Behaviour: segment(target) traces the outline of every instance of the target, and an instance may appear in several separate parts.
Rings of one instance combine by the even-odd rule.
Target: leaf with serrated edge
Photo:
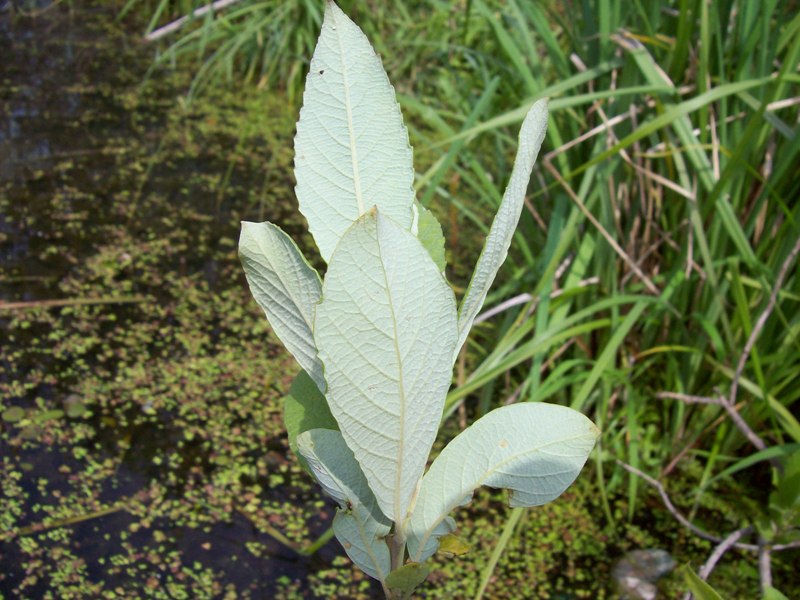
[[[324,365],[327,386],[326,398],[347,444],[353,451],[385,515],[397,523],[404,521],[436,435],[451,377],[450,357],[456,340],[456,313],[453,293],[424,248],[412,233],[375,210],[363,216],[345,233],[331,259],[323,287],[323,298],[316,311],[314,334],[320,358]]]
[[[307,462],[298,452],[296,439],[301,433],[314,429],[325,429],[338,430],[338,425],[330,412],[326,399],[315,383],[305,371],[300,371],[294,380],[287,395],[284,399],[284,422],[287,432],[290,449],[297,455],[301,466],[310,473]]]
[[[577,477],[594,445],[599,432],[593,423],[581,413],[562,406],[537,403],[522,403],[499,408],[489,413],[453,439],[436,459],[423,479],[409,527],[409,550],[412,560],[420,562],[436,551],[436,529],[452,510],[470,498],[475,489],[481,486],[509,489],[510,506],[538,506],[557,498]]]
[[[389,533],[391,524],[382,513],[357,462],[338,431],[322,429],[314,429],[300,434],[297,439],[298,449],[307,461],[315,477],[327,494],[339,503],[341,507],[334,519],[334,532],[352,561],[370,576],[383,581],[390,571],[391,566],[390,553],[384,538]]]
[[[321,363],[317,357],[312,330],[315,308],[321,294],[321,283],[317,272],[310,266],[289,236],[274,224],[267,222],[261,223],[243,222],[239,243],[239,253],[249,286],[256,301],[265,313],[273,331],[322,391],[325,389]]]
[[[405,228],[411,228],[411,208],[414,198],[412,152],[395,93],[377,55],[364,34],[334,3],[329,1],[326,6],[322,29],[310,66],[295,141],[295,158],[296,192],[300,207],[324,260],[328,261],[338,241],[352,222],[375,205]]]
[[[474,320],[480,310],[494,280],[507,255],[524,204],[524,200],[532,169],[537,157],[546,132],[548,111],[546,100],[539,100],[532,107],[524,119],[519,135],[519,145],[511,176],[500,206],[494,219],[466,293],[459,307],[458,327],[459,335],[453,358],[455,360],[468,335]]]

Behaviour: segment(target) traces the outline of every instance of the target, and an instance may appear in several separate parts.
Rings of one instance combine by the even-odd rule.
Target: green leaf
[[[519,146],[511,176],[500,206],[494,219],[468,288],[459,308],[458,326],[459,338],[455,351],[453,361],[465,342],[474,320],[481,308],[491,286],[506,257],[524,204],[524,200],[532,169],[545,136],[547,125],[547,100],[540,100],[532,106],[521,126],[519,137]]]
[[[438,553],[447,556],[461,556],[467,554],[471,549],[470,545],[454,534],[447,534],[439,538],[439,542]]]
[[[776,489],[770,496],[770,504],[783,511],[796,511],[800,506],[800,451],[795,450],[784,462],[783,467],[783,471],[780,476]]]
[[[2,420],[8,423],[14,423],[22,420],[26,416],[25,410],[17,406],[13,406],[6,409],[2,412]]]
[[[414,178],[411,147],[394,91],[377,55],[362,31],[330,0],[326,6],[321,34],[311,61],[295,142],[295,161],[296,189],[301,211],[307,220],[323,259],[327,262],[340,238],[353,222],[375,205],[405,228],[411,228]]]
[[[375,518],[344,509],[338,509],[333,522],[334,533],[342,545],[345,551],[354,564],[370,576],[382,582],[391,568],[390,552],[384,538],[388,533],[388,526]],[[380,518],[385,519],[381,512]]]
[[[689,589],[694,595],[697,600],[722,600],[722,597],[706,582],[701,579],[690,566],[685,565],[682,569],[682,573]]]
[[[433,260],[440,272],[444,272],[446,267],[445,246],[445,239],[443,234],[441,225],[432,212],[417,202],[414,203],[415,219],[415,223],[412,229]]]
[[[298,362],[323,391],[324,387],[321,364],[318,360],[312,332],[312,326],[315,308],[321,294],[321,284],[318,274],[307,262],[291,238],[278,227],[269,222],[259,223],[243,222],[239,244],[239,255],[253,296],[266,315],[275,333]]]
[[[298,451],[296,439],[301,433],[315,429],[323,429],[338,430],[338,426],[331,413],[326,400],[316,384],[305,371],[300,371],[293,381],[288,394],[284,400],[284,422],[288,436],[288,442],[291,449],[297,456],[302,467],[310,474],[310,469],[306,461]]]
[[[732,475],[742,470],[750,467],[760,462],[793,455],[791,454],[796,453],[800,457],[800,444],[794,443],[768,447],[745,458],[741,459],[712,478],[705,482],[704,488],[709,489],[712,484],[719,480]]]
[[[475,489],[483,485],[509,489],[509,503],[513,507],[542,505],[558,497],[577,477],[594,445],[599,432],[593,423],[582,414],[563,406],[539,403],[523,403],[498,408],[477,421],[451,441],[433,463],[423,480],[408,530],[410,555],[415,562],[424,560],[436,551],[436,528],[455,508],[468,502]]]
[[[412,593],[420,585],[424,582],[429,573],[429,568],[422,564],[412,562],[402,566],[391,573],[386,579],[386,584],[389,589],[398,591],[406,597]]]
[[[365,478],[352,452],[346,444],[340,432],[326,429],[316,429],[299,434],[297,441],[298,447],[324,491],[340,504],[341,508],[334,519],[334,532],[352,561],[370,576],[383,581],[391,569],[390,551],[384,539],[389,532],[391,524],[381,512]]]
[[[86,414],[88,410],[81,397],[76,394],[69,394],[64,400],[63,402],[66,415],[71,418],[79,418]]]
[[[413,234],[376,210],[359,219],[344,235],[331,259],[323,288],[322,301],[317,308],[314,333],[320,359],[324,364],[328,403],[348,445],[353,451],[385,515],[397,523],[404,520],[437,432],[445,398],[451,379],[451,356],[457,338],[455,296],[425,249]]]
[[[775,588],[770,586],[766,586],[764,590],[763,596],[763,600],[788,600],[790,599],[781,592]]]

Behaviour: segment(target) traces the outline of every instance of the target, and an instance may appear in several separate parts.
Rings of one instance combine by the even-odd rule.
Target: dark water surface
[[[13,16],[8,5],[0,11],[0,409],[0,477],[0,597],[82,598],[315,597],[303,584],[342,554],[334,541],[312,557],[300,556],[290,545],[304,546],[325,531],[332,515],[288,456],[280,415],[280,399],[295,369],[270,337],[244,286],[235,251],[239,219],[280,221],[301,241],[302,222],[293,207],[288,153],[294,110],[264,108],[254,126],[241,114],[267,101],[222,95],[185,110],[178,99],[189,78],[179,73],[158,74],[144,82],[155,50],[140,42],[142,23],[115,21],[117,4],[97,1],[43,5],[35,18]]]

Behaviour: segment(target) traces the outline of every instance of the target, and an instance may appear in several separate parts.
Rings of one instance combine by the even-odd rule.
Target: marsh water
[[[222,89],[189,106],[183,98],[192,73],[172,70],[149,71],[157,50],[142,42],[143,23],[119,18],[117,2],[40,3],[32,16],[14,14],[8,2],[0,11],[0,406],[0,477],[0,597],[108,598],[322,597],[341,560],[338,544],[330,541],[309,557],[301,551],[327,530],[332,508],[312,491],[287,453],[279,404],[295,369],[273,340],[248,296],[235,253],[239,219],[279,220],[302,241],[288,170],[293,110],[279,97]],[[370,582],[353,581],[353,589],[371,594]]]

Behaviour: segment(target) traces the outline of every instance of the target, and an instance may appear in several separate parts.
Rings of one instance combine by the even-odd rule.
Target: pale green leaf
[[[451,376],[450,358],[456,341],[456,311],[453,293],[425,249],[413,234],[377,211],[372,211],[356,222],[344,235],[331,259],[323,288],[323,299],[317,308],[314,331],[317,348],[325,369],[328,403],[345,439],[362,468],[384,514],[395,522],[402,522],[406,515],[436,434]]]
[[[325,429],[338,430],[338,426],[330,411],[326,400],[316,384],[305,371],[300,371],[293,381],[288,394],[284,399],[284,422],[287,432],[290,449],[297,455],[300,463],[306,471],[310,472],[307,462],[298,451],[296,439],[301,433],[315,429]]]
[[[519,133],[519,145],[511,176],[500,206],[494,219],[466,293],[460,305],[458,321],[459,339],[455,349],[453,361],[466,340],[475,318],[480,310],[494,280],[507,255],[524,204],[524,200],[532,169],[545,136],[547,125],[547,100],[540,100],[533,105],[524,120]]]
[[[461,556],[466,554],[471,550],[471,546],[454,534],[450,533],[442,536],[439,539],[438,553],[445,556]]]
[[[435,538],[437,528],[453,509],[469,500],[474,490],[483,485],[509,489],[509,502],[512,507],[541,505],[555,499],[575,480],[593,447],[599,432],[592,422],[582,414],[563,406],[539,403],[523,403],[498,408],[477,421],[451,441],[433,463],[423,480],[408,530],[410,555],[414,561],[424,560],[436,550],[436,544],[431,544],[431,538]]]
[[[300,434],[297,439],[298,449],[307,461],[315,477],[326,493],[339,503],[341,507],[334,519],[334,532],[352,561],[370,576],[383,581],[390,571],[391,565],[389,549],[384,539],[390,530],[391,524],[381,512],[365,478],[352,452],[346,444],[340,432],[326,429],[314,429]]]
[[[441,272],[444,272],[446,267],[445,246],[445,239],[443,234],[441,225],[432,212],[417,202],[414,202],[414,223],[412,230],[426,249]]]
[[[288,350],[319,387],[324,391],[324,383],[321,364],[317,356],[312,330],[315,308],[321,294],[321,284],[318,274],[307,262],[291,238],[278,227],[270,222],[259,223],[243,222],[239,243],[239,254],[251,292],[259,305],[264,311],[273,330]]]
[[[306,218],[322,256],[327,262],[342,235],[356,219],[374,206],[406,228],[411,228],[411,209],[414,198],[412,152],[395,94],[379,58],[362,32],[333,2],[328,2],[320,35],[310,66],[295,141],[295,159],[296,191],[301,211]]]
[[[424,547],[417,548],[416,544],[420,536],[415,537],[412,532],[408,548],[416,550],[415,554],[420,557],[419,560],[425,560],[440,549],[440,540],[452,534],[456,528],[455,520],[449,516],[445,516],[433,529],[427,539],[424,543]],[[472,496],[467,496],[460,505],[468,503]],[[412,557],[416,555],[412,554]]]
[[[13,406],[8,408],[2,412],[2,420],[8,423],[13,423],[23,420],[26,414],[25,410],[20,407]]]
[[[721,595],[705,581],[698,576],[690,566],[684,565],[681,570],[688,587],[697,600],[723,600]]]
[[[384,539],[388,532],[385,525],[371,516],[367,516],[343,509],[338,509],[333,521],[334,533],[355,565],[371,577],[383,581],[391,567],[391,560],[389,548]],[[385,518],[381,513],[381,518]]]
[[[763,600],[789,600],[789,598],[781,592],[775,588],[771,586],[765,586],[763,594]]]

